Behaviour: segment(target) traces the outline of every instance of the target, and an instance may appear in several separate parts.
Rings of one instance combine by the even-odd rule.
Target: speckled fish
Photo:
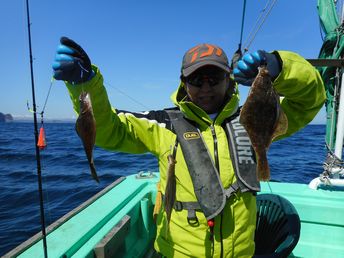
[[[169,225],[171,217],[172,210],[174,206],[175,203],[176,189],[175,167],[176,161],[171,154],[168,157],[168,162],[167,181],[165,191],[165,202],[164,206],[167,217],[167,222],[166,233],[169,229]]]
[[[279,96],[273,88],[271,78],[267,69],[266,66],[261,66],[257,75],[250,89],[250,91],[246,101],[241,110],[239,122],[244,126],[248,134],[257,157],[257,179],[263,181],[268,181],[270,178],[270,171],[267,156],[267,152],[273,139],[280,135],[285,134],[288,126],[288,121],[286,116],[280,106],[280,101]]]
[[[80,111],[79,116],[76,122],[76,130],[78,135],[81,139],[84,147],[89,164],[91,172],[92,177],[98,182],[99,182],[94,163],[93,158],[93,148],[95,143],[96,133],[96,124],[95,119],[93,113],[92,105],[89,93],[85,92],[82,92],[79,97],[80,107]]]

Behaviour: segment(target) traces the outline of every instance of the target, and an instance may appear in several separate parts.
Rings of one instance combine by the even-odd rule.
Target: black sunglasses
[[[217,85],[224,80],[227,76],[228,75],[224,72],[219,72],[217,73],[199,73],[193,74],[187,77],[185,77],[183,78],[183,82],[185,82],[191,85],[196,87],[200,87],[202,86],[204,81],[206,80],[212,88],[213,87]]]

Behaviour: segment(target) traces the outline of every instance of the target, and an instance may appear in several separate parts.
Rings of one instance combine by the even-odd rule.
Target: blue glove
[[[52,67],[54,72],[53,77],[57,80],[64,80],[74,84],[82,83],[88,81],[93,77],[94,73],[91,67],[91,63],[89,58],[85,51],[76,43],[72,40],[66,37],[61,37],[60,41],[60,45],[58,46],[56,55]]]
[[[280,62],[276,56],[276,55],[267,52],[263,50],[259,50],[251,54],[247,52],[237,64],[237,67],[233,69],[234,80],[240,84],[248,86],[251,86],[255,78],[258,73],[258,66],[266,64],[267,68],[273,81],[278,76],[281,70],[281,66]]]

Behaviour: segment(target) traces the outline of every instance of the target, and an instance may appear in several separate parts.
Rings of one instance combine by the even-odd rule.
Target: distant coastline
[[[17,116],[10,114],[5,114],[1,112],[0,113],[0,123],[7,122],[29,123],[33,123],[33,116]],[[77,118],[44,118],[44,122],[47,123],[75,123],[76,119]],[[37,117],[37,122],[39,123],[41,122],[40,117]]]
[[[0,123],[3,122],[12,122],[29,123],[33,123],[33,116],[17,116],[9,114],[5,114],[0,112]],[[76,118],[44,118],[44,122],[47,123],[74,123],[76,122]],[[322,121],[316,120],[317,121],[313,121],[308,125],[324,125],[326,124]],[[40,117],[37,117],[37,120],[40,124]]]
[[[13,116],[10,114],[5,114],[0,112],[0,122],[9,122],[13,121]]]
[[[64,118],[60,119],[46,118],[44,119],[44,123],[75,123],[76,121],[76,119],[69,118],[63,119]],[[33,118],[25,117],[14,117],[13,121],[11,122],[22,123],[33,123]],[[41,123],[40,117],[37,117],[37,122],[40,123]]]

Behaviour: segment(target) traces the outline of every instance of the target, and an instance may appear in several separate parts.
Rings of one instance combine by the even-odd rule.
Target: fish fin
[[[91,174],[93,179],[95,179],[99,184],[99,179],[97,174],[96,171],[94,164],[95,163],[90,163]]]
[[[270,179],[270,170],[267,158],[266,152],[265,150],[261,150],[257,157],[257,170],[256,168],[257,174],[257,179],[260,181],[269,181]]]
[[[75,130],[79,138],[81,138],[79,127],[79,124],[78,119],[75,124]]]
[[[175,167],[176,161],[172,155],[168,155],[168,174],[166,186],[165,191],[165,195],[164,206],[167,217],[167,221],[168,225],[167,226],[167,230],[169,230],[169,226],[172,210],[175,203],[176,187]]]
[[[279,119],[277,123],[276,127],[272,136],[272,141],[273,141],[278,137],[285,134],[287,132],[288,126],[288,119],[286,115],[282,109],[281,107],[279,110]]]

